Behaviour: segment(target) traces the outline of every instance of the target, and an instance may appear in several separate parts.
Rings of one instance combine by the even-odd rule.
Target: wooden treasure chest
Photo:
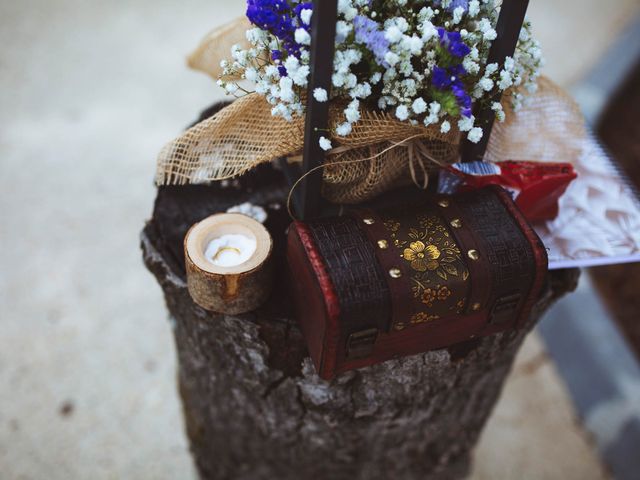
[[[541,241],[505,191],[499,187],[491,186],[479,190],[450,196],[425,194],[423,199],[410,206],[379,211],[355,208],[342,216],[293,223],[289,229],[287,255],[298,318],[313,361],[320,376],[329,379],[342,372],[381,362],[393,358],[445,347],[474,338],[518,327],[526,319],[543,283],[547,267],[546,251]]]

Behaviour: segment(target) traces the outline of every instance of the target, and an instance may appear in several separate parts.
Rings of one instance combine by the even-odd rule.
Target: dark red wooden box
[[[289,230],[287,256],[298,317],[313,361],[320,376],[327,380],[342,372],[399,357],[450,346],[469,339],[519,327],[528,314],[542,286],[547,267],[546,251],[539,238],[515,206],[507,193],[499,187],[487,187],[480,190],[451,196],[425,195],[424,200],[405,208],[388,211],[353,210],[340,217],[293,223]]]

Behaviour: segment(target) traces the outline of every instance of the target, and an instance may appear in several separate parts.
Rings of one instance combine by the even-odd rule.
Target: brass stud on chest
[[[472,310],[475,311],[476,311],[480,310],[481,306],[481,304],[479,303],[474,303],[472,306]]]
[[[389,270],[389,274],[391,278],[396,279],[400,278],[402,275],[401,270],[397,268],[392,268]]]
[[[475,261],[479,259],[480,257],[479,253],[478,251],[474,249],[470,249],[469,251],[468,249],[467,255],[470,259]]]
[[[438,205],[441,207],[445,208],[449,206],[450,204],[450,202],[446,199],[442,199],[438,201]]]
[[[376,221],[372,218],[364,218],[363,221],[366,225],[373,225],[375,222]]]
[[[455,218],[451,220],[450,225],[454,228],[460,228],[462,227],[462,223],[460,219],[456,218]]]
[[[381,239],[382,240],[378,240],[377,244],[380,249],[386,249],[388,248],[388,244],[387,240]]]

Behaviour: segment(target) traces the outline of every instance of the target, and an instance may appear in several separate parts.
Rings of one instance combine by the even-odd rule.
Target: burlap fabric
[[[339,203],[356,203],[373,197],[395,186],[412,182],[426,188],[430,171],[458,160],[460,132],[454,128],[444,135],[437,127],[413,126],[384,113],[362,108],[361,119],[348,137],[333,137],[334,149],[327,154],[323,171],[323,195],[331,201]],[[241,174],[261,163],[284,157],[299,162],[304,140],[304,117],[295,117],[291,122],[271,115],[271,107],[262,96],[252,93],[238,99],[212,117],[194,126],[164,147],[159,156],[156,180],[160,185],[197,183],[230,178]],[[507,120],[494,126],[485,159],[492,161],[512,159],[571,161],[577,157],[581,138],[585,136],[584,122],[577,106],[563,90],[546,78],[540,78],[538,92],[531,96],[527,105],[515,114],[505,105]],[[244,33],[249,26],[245,19],[239,19],[210,33],[189,58],[189,65],[216,78],[221,74],[220,60],[229,56],[231,45],[245,42]],[[339,101],[333,103],[330,110],[330,127],[334,128],[342,119],[342,106]]]

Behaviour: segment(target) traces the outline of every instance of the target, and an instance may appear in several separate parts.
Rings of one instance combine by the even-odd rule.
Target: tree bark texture
[[[550,272],[545,289],[524,329],[475,340],[446,349],[394,360],[360,370],[346,373],[327,383],[316,375],[288,301],[284,275],[284,233],[289,222],[285,204],[287,189],[278,171],[263,166],[240,180],[209,186],[160,187],[152,218],[142,233],[143,260],[161,285],[173,323],[179,363],[179,382],[190,445],[202,479],[445,479],[462,478],[469,472],[471,452],[490,413],[524,337],[554,300],[575,288],[579,272],[572,270]],[[255,312],[238,316],[222,315],[205,311],[192,301],[186,288],[182,240],[188,228],[199,219],[245,201],[264,206],[269,215],[266,225],[273,235],[276,282],[269,302]]]

